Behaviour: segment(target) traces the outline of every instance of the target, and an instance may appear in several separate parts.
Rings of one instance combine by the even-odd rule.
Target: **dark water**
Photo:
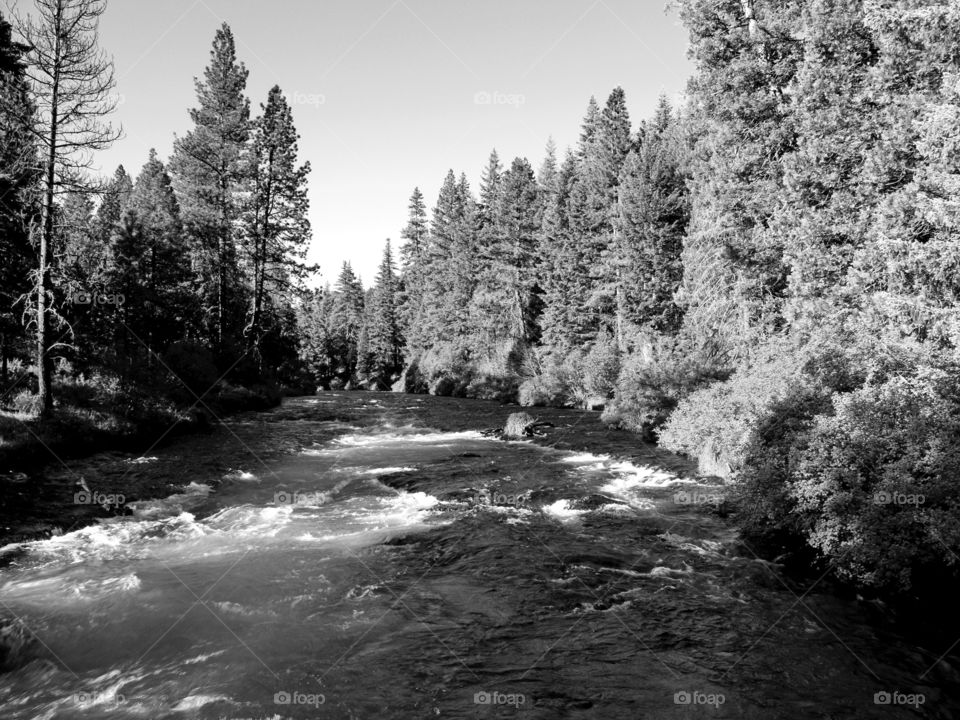
[[[501,424],[510,410],[493,404],[423,397],[348,393],[293,400],[272,413],[238,416],[211,436],[187,439],[143,457],[102,455],[69,470],[83,475],[91,489],[120,486],[129,475],[172,485],[169,499],[133,505],[131,515],[26,546],[26,552],[0,572],[0,613],[21,620],[31,637],[14,670],[0,677],[0,717],[13,719],[228,718],[871,718],[960,717],[956,656],[939,657],[956,638],[944,638],[942,650],[924,650],[867,620],[862,606],[829,593],[815,578],[797,587],[739,543],[732,526],[709,509],[719,489],[685,476],[682,465],[623,434],[605,431],[591,414],[554,410],[539,414],[556,424],[557,447],[485,439],[475,429]],[[631,461],[612,459],[632,447]]]

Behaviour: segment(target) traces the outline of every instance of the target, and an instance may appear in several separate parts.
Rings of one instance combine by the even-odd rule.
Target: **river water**
[[[235,416],[208,436],[185,438],[141,457],[119,454],[96,456],[61,471],[82,475],[92,492],[133,476],[171,484],[169,498],[129,504],[127,514],[22,547],[0,572],[0,613],[29,640],[0,679],[0,717],[5,719],[476,718],[936,718],[960,717],[956,654],[941,656],[956,638],[943,638],[943,647],[923,649],[870,619],[862,604],[836,596],[815,578],[795,583],[738,541],[732,524],[711,510],[721,489],[697,479],[683,462],[600,425],[595,414],[547,409],[539,417],[556,425],[546,442],[506,442],[481,436],[478,429],[501,424],[512,409],[485,402],[371,393],[329,393],[289,401],[273,412]]]

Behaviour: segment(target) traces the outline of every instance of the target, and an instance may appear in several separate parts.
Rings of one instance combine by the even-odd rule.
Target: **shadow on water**
[[[7,619],[0,629],[9,670],[0,677],[0,716],[13,719],[156,718],[785,718],[952,718],[960,712],[955,656],[920,647],[867,618],[860,605],[830,592],[816,577],[797,585],[739,541],[733,526],[710,510],[722,489],[695,475],[688,463],[602,426],[592,413],[545,409],[539,415],[556,426],[543,442],[503,442],[482,437],[477,430],[501,424],[512,409],[484,402],[389,394],[329,393],[290,401],[274,412],[236,416],[208,437],[185,439],[146,457],[100,455],[74,467],[94,488],[117,488],[133,472],[171,488],[165,500],[131,503],[128,514],[23,547],[0,573],[0,600]]]

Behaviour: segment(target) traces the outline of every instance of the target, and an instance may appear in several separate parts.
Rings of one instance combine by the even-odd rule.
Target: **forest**
[[[451,169],[433,205],[414,188],[398,243],[387,242],[376,281],[367,289],[347,264],[332,287],[316,288],[304,256],[311,242],[306,187],[310,166],[300,160],[290,106],[277,86],[254,113],[245,92],[247,74],[227,25],[217,31],[208,66],[197,81],[192,126],[166,162],[152,154],[134,178],[123,168],[104,181],[87,174],[93,154],[116,138],[109,122],[113,70],[96,43],[95,22],[105,5],[93,0],[38,0],[39,14],[26,25],[0,23],[0,244],[0,328],[4,403],[10,412],[42,417],[103,407],[185,407],[207,396],[259,396],[324,389],[378,389],[601,410],[605,421],[698,461],[701,471],[730,481],[744,532],[774,556],[803,557],[867,592],[904,596],[958,578],[960,453],[960,8],[946,0],[680,0],[696,68],[682,105],[662,99],[652,116],[633,122],[620,86],[587,105],[577,146],[561,151],[550,142],[540,163],[491,153],[477,188]],[[55,9],[65,5],[81,19],[66,29]]]

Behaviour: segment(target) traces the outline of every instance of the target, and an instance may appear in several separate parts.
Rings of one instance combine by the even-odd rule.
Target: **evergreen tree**
[[[147,366],[153,366],[156,354],[162,354],[170,344],[187,336],[197,321],[191,296],[191,274],[179,206],[170,177],[164,165],[152,149],[148,160],[141,171],[123,209],[123,217],[115,227],[111,240],[112,261],[109,275],[112,292],[122,293],[126,299],[123,306],[126,328],[137,342],[130,344],[144,352]]]
[[[569,150],[554,180],[555,192],[547,191],[544,196],[544,208],[541,220],[538,244],[540,248],[540,275],[543,291],[542,344],[548,352],[560,357],[566,356],[579,342],[578,329],[588,324],[577,301],[582,295],[583,276],[578,275],[580,258],[577,252],[569,216],[570,200],[576,177],[576,158]]]
[[[780,210],[778,202],[782,185],[782,160],[796,145],[791,103],[792,87],[803,52],[800,37],[799,10],[808,1],[732,0],[685,0],[680,11],[688,28],[697,69],[690,85],[692,133],[696,139],[692,163],[692,218],[683,254],[685,324],[691,335],[710,341],[716,352],[732,357],[749,352],[761,339],[781,328],[787,270],[783,261],[783,241],[772,227]]]
[[[229,26],[224,23],[214,38],[210,63],[205,70],[203,80],[195,80],[198,106],[189,112],[194,128],[183,137],[176,140],[171,170],[186,229],[192,240],[192,267],[201,282],[206,336],[219,352],[227,352],[227,345],[239,345],[244,304],[237,255],[236,221],[240,215],[242,194],[247,191],[249,164],[244,161],[251,129],[249,100],[244,95],[249,71],[237,60],[234,37]]]
[[[250,320],[246,329],[249,344],[262,367],[264,335],[272,329],[279,331],[277,312],[292,302],[292,294],[300,290],[307,275],[316,269],[306,266],[305,259],[311,237],[308,217],[307,178],[310,171],[309,163],[298,166],[298,134],[294,126],[290,107],[278,86],[270,91],[262,116],[255,122],[251,152],[253,188],[246,215],[246,257],[252,284]]]
[[[672,334],[678,332],[682,315],[673,295],[681,288],[683,268],[681,260],[683,241],[689,220],[689,198],[686,181],[681,165],[684,160],[669,104],[665,98],[661,98],[655,118],[643,128],[639,150],[630,151],[622,170],[619,190],[620,230],[620,245],[615,249],[617,268],[626,319],[629,324],[651,329],[658,333]]]
[[[425,284],[424,270],[428,251],[429,229],[426,207],[423,195],[419,188],[415,188],[410,199],[408,221],[400,236],[404,241],[400,249],[402,297],[399,310],[400,320],[409,354],[414,355],[424,347],[423,329],[417,320],[424,315],[423,301]]]
[[[380,388],[388,388],[394,376],[402,369],[402,340],[397,309],[398,283],[390,243],[388,239],[371,296],[370,309],[367,316],[367,343],[369,355],[370,374]]]
[[[358,346],[364,323],[365,294],[362,284],[350,265],[345,262],[342,266],[334,291],[330,296],[330,303],[324,314],[326,320],[330,351],[330,357],[337,359],[333,374],[347,383],[356,377],[358,357]]]
[[[20,23],[19,31],[30,50],[25,72],[36,108],[33,132],[42,156],[41,221],[38,229],[35,310],[36,349],[35,354],[39,380],[38,395],[42,415],[48,415],[53,408],[51,351],[60,347],[50,334],[60,320],[53,306],[54,244],[57,236],[58,198],[66,191],[90,192],[96,189],[87,176],[96,151],[107,149],[121,135],[104,120],[116,108],[116,99],[111,93],[115,86],[113,65],[98,45],[99,20],[106,8],[105,0],[35,0],[36,15]]]

